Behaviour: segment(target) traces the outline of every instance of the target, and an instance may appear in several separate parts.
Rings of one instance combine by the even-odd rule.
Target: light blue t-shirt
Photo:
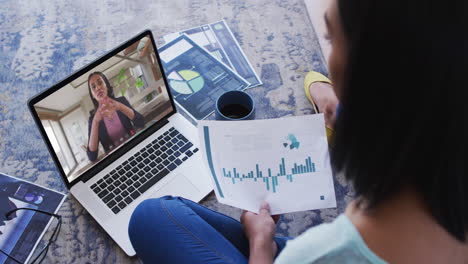
[[[334,222],[327,224],[323,224],[308,230],[296,238],[287,242],[286,246],[275,260],[274,264],[288,264],[293,263],[297,264],[306,263],[343,263],[347,264],[366,263],[385,264],[386,262],[379,257],[368,248],[357,230],[345,214],[341,214]]]

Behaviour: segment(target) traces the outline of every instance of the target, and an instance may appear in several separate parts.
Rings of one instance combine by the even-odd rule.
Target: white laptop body
[[[129,256],[135,255],[128,233],[128,226],[133,211],[143,200],[160,197],[165,195],[180,196],[198,202],[212,190],[210,178],[205,171],[198,145],[197,128],[177,111],[162,66],[151,31],[146,30],[75,73],[29,100],[28,105],[31,112],[65,184],[73,195],[123,250]],[[123,120],[131,120],[123,110],[117,114],[125,134],[120,140],[110,136],[111,126],[107,124],[112,118],[99,122],[98,138],[99,150],[91,152],[90,143],[93,120],[101,104],[92,89],[96,89],[91,78],[98,71],[102,76],[100,80],[106,84],[108,97],[133,109],[135,118],[130,122],[134,127],[126,128]],[[136,128],[136,112],[141,115],[144,125],[140,128]],[[165,171],[164,175],[153,181],[154,171]],[[146,156],[143,162],[136,160],[143,152]],[[108,141],[103,142],[107,132]],[[128,177],[133,179],[129,185]],[[104,126],[106,133],[101,133]],[[132,184],[138,181],[138,186]]]
[[[130,242],[128,234],[128,226],[131,215],[134,210],[141,201],[166,195],[179,196],[198,202],[206,196],[212,189],[210,179],[205,172],[200,152],[197,152],[179,167],[160,180],[142,195],[117,214],[114,214],[91,189],[90,186],[96,182],[118,165],[122,161],[127,159],[140,149],[166,131],[169,127],[173,126],[183,133],[197,148],[198,144],[197,130],[191,123],[180,114],[175,114],[169,120],[169,124],[159,130],[123,156],[112,165],[106,168],[86,183],[80,182],[73,186],[70,191],[73,195],[125,252],[129,257],[136,254]]]

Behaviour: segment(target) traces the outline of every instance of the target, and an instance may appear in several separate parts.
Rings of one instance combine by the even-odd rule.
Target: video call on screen
[[[149,127],[168,114],[173,110],[153,45],[149,36],[145,36],[130,45],[120,52],[64,86],[34,105],[36,111],[62,168],[66,175],[69,182],[71,182],[143,130]]]

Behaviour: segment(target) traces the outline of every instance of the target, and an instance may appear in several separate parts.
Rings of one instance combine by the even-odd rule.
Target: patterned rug
[[[261,78],[265,85],[248,90],[257,103],[257,119],[310,114],[314,112],[306,98],[302,87],[304,72],[312,69],[327,74],[326,66],[314,31],[302,0],[176,0],[156,1],[134,0],[125,1],[111,0],[99,1],[67,0],[34,1],[24,0],[3,0],[0,15],[0,171],[64,192],[65,188],[27,109],[27,100],[33,95],[45,89],[146,28],[151,29],[161,45],[162,35],[199,25],[225,19]],[[62,230],[56,244],[52,246],[44,263],[139,263],[138,258],[128,258],[73,197],[69,196],[59,212],[64,216]],[[341,176],[335,178],[338,208],[312,211],[283,215],[278,225],[277,234],[285,236],[296,236],[312,226],[332,220],[343,211],[347,202],[351,199],[349,187]],[[240,210],[216,203],[215,195],[211,194],[201,203],[238,219],[240,215]]]

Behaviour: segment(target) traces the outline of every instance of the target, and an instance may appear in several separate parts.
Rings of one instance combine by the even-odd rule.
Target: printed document
[[[208,173],[211,177],[216,196],[219,202],[257,213],[263,200],[270,204],[272,214],[280,214],[298,211],[336,207],[336,201],[323,113],[312,115],[263,120],[241,121],[200,121],[198,125],[201,149]]]
[[[159,49],[159,52],[172,94],[177,104],[183,107],[193,119],[198,120],[204,119],[214,111],[216,101],[219,96],[225,92],[235,90],[244,90],[249,87],[250,83],[223,63],[214,57],[203,48],[194,42],[191,38],[184,34],[171,41]]]
[[[164,36],[164,41],[169,42],[181,35],[186,34],[196,43],[207,50],[212,55],[241,76],[250,83],[249,88],[255,87],[261,85],[262,83],[259,77],[240,46],[232,32],[225,21],[221,19],[221,21],[199,26]]]

